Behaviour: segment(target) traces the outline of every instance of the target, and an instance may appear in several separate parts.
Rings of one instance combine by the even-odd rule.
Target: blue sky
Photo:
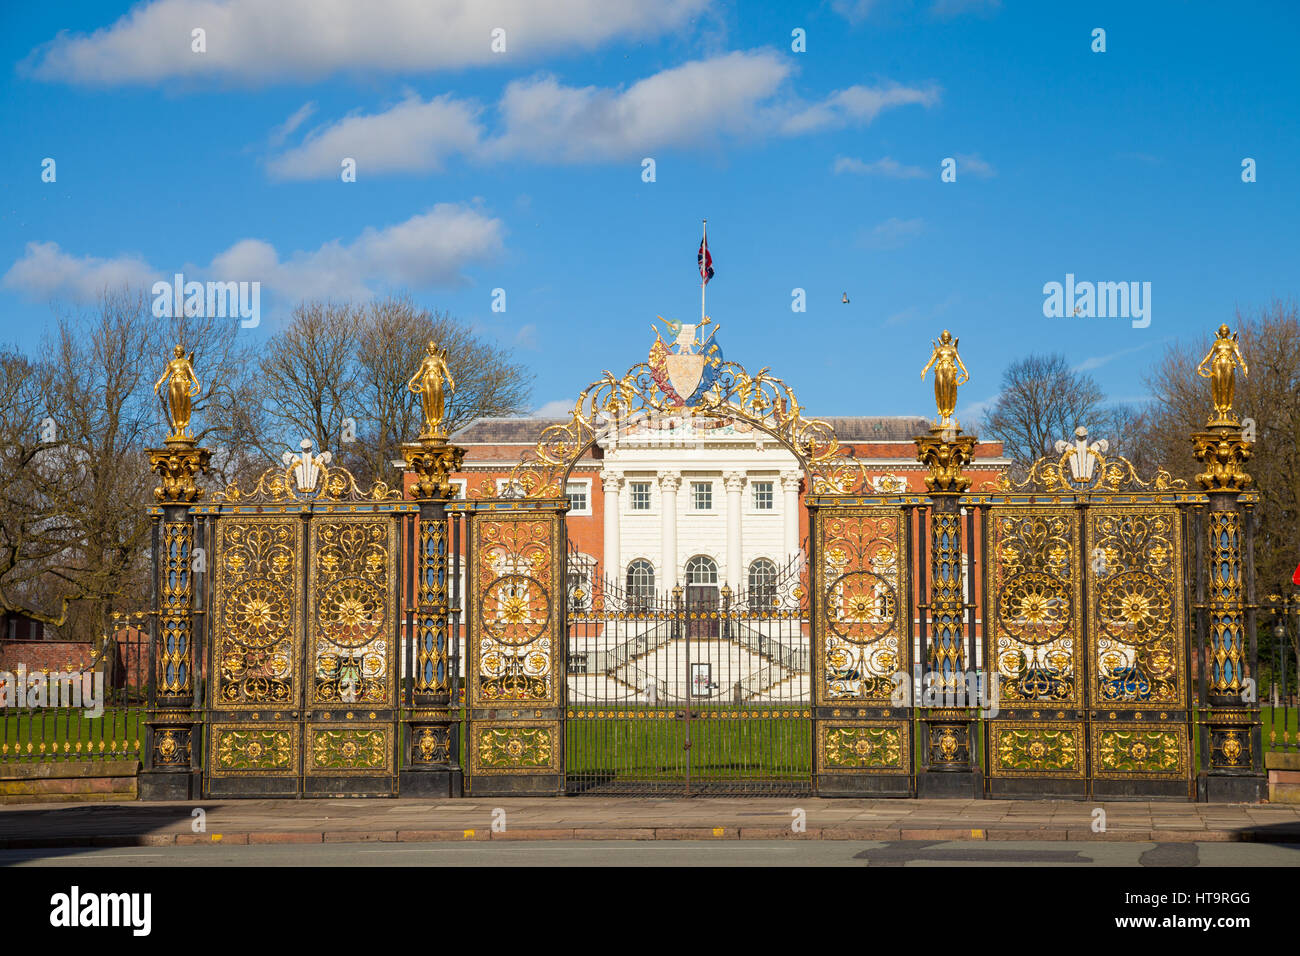
[[[706,216],[716,272],[707,301],[727,358],[784,376],[812,414],[933,414],[930,387],[917,378],[935,335],[951,327],[972,375],[958,410],[971,417],[995,394],[1006,362],[1033,351],[1060,351],[1090,370],[1113,400],[1141,399],[1143,369],[1172,338],[1198,336],[1245,309],[1297,294],[1300,140],[1295,59],[1300,14],[1294,4],[976,2],[972,0],[850,0],[773,4],[670,0],[659,3],[343,0],[165,0],[143,3],[8,4],[0,18],[4,81],[0,277],[0,341],[35,352],[57,308],[79,306],[105,281],[248,279],[263,282],[263,338],[299,295],[363,296],[399,290],[475,325],[536,369],[535,408],[571,398],[605,369],[620,371],[645,358],[655,316],[698,318],[697,242]],[[1081,280],[1151,282],[1151,324],[1139,330],[1124,318],[1044,318],[1044,283]],[[357,159],[357,182],[340,181],[341,157]],[[943,158],[957,158],[957,182],[940,182]],[[207,52],[192,52],[191,27],[205,28]],[[57,182],[41,182],[43,158],[56,159]],[[1244,157],[1256,160],[1257,182],[1241,182]],[[806,289],[807,312],[791,311],[793,289]],[[505,29],[505,53],[491,51],[493,28]],[[506,312],[491,311],[494,288],[506,290]],[[793,29],[806,31],[806,52],[791,51]],[[1105,29],[1106,52],[1092,52],[1094,28]],[[655,159],[655,182],[641,180],[645,157]]]

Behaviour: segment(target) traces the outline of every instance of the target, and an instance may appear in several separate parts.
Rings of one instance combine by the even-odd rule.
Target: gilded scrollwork
[[[991,605],[989,611],[990,660],[999,678],[999,692],[1008,705],[1018,702],[1077,702],[1079,698],[1077,655],[1079,649],[1081,576],[1077,559],[1079,524],[1073,509],[1041,506],[1006,505],[990,509],[988,552]]]
[[[391,487],[383,481],[376,481],[368,490],[359,486],[354,476],[345,468],[337,466],[333,467],[317,458],[319,474],[311,489],[301,490],[295,470],[300,467],[295,460],[288,465],[270,468],[260,474],[250,489],[245,490],[234,480],[213,497],[218,504],[245,504],[268,503],[286,504],[315,502],[330,503],[349,501],[398,501],[402,499],[402,489]]]
[[[214,703],[239,708],[284,703],[297,699],[299,640],[297,589],[302,546],[300,521],[293,517],[227,517],[218,523],[218,559],[216,571],[216,626],[214,630]]]
[[[908,601],[905,559],[901,556],[903,537],[903,514],[900,508],[883,507],[860,509],[829,509],[817,517],[818,542],[815,551],[821,563],[816,612],[824,623],[824,640],[817,675],[819,698],[828,702],[846,699],[888,702],[893,694],[895,673],[907,667],[906,618]]]
[[[1174,478],[1165,468],[1159,468],[1151,479],[1142,479],[1131,462],[1120,456],[1105,456],[1105,443],[1095,443],[1082,451],[1061,441],[1057,447],[1066,447],[1062,454],[1037,459],[1019,481],[1005,471],[997,478],[982,484],[981,489],[991,491],[1041,492],[1061,494],[1089,493],[1093,492],[1150,491],[1160,492],[1184,490],[1188,487],[1186,479]],[[1080,469],[1081,477],[1076,478],[1071,462],[1073,456],[1084,455],[1092,461]]]
[[[611,431],[660,415],[740,420],[770,434],[792,451],[811,476],[813,494],[848,494],[872,490],[863,464],[852,456],[850,449],[839,444],[828,422],[806,418],[792,388],[765,368],[752,375],[737,363],[719,363],[713,385],[690,407],[677,404],[661,390],[648,363],[639,363],[621,377],[607,371],[580,395],[567,422],[545,428],[535,448],[516,465],[509,484],[527,498],[562,498],[561,482],[567,469],[595,440]],[[498,494],[494,485],[472,490],[477,497],[492,497]]]
[[[558,517],[540,518],[532,513],[477,518],[473,530],[473,612],[475,665],[470,670],[477,675],[475,699],[484,703],[553,701],[556,694],[556,608],[553,600]]]
[[[308,652],[312,675],[311,700],[322,704],[339,703],[385,704],[393,701],[393,650],[391,634],[394,628],[396,586],[393,553],[396,534],[394,518],[331,515],[316,518],[311,525],[312,597],[311,641]]]
[[[1112,506],[1089,513],[1088,538],[1092,626],[1090,653],[1093,675],[1090,698],[1094,704],[1151,703],[1175,706],[1184,699],[1185,680],[1181,567],[1181,540],[1176,509],[1158,506]]]

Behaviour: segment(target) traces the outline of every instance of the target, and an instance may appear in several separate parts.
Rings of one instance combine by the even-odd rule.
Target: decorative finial
[[[1216,339],[1210,350],[1197,367],[1197,375],[1210,379],[1214,414],[1206,424],[1210,425],[1229,424],[1235,425],[1240,422],[1233,407],[1235,387],[1235,369],[1239,364],[1244,378],[1249,372],[1239,347],[1237,333],[1233,333],[1225,323],[1218,328]]]
[[[192,443],[189,427],[192,408],[192,399],[200,393],[201,389],[192,364],[194,356],[193,350],[186,356],[182,344],[177,344],[174,348],[173,355],[164,372],[155,385],[155,391],[163,405],[165,414],[172,431],[164,441],[171,443]],[[165,383],[168,387],[165,398],[162,389]]]
[[[455,391],[455,384],[447,363],[447,350],[430,341],[425,349],[426,357],[408,384],[410,392],[420,395],[425,426],[419,436],[420,440],[446,437],[443,422],[445,415],[445,395]]]
[[[946,328],[936,343],[932,341],[933,351],[931,358],[921,373],[921,379],[933,367],[935,398],[940,425],[945,427],[952,426],[952,416],[956,407],[958,386],[968,382],[969,374],[958,353],[958,342]]]

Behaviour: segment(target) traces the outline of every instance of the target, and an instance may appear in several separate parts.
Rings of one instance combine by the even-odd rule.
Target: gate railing
[[[139,759],[147,716],[150,679],[150,644],[144,613],[114,614],[112,630],[93,644],[47,640],[0,642],[5,652],[0,685],[13,684],[0,692],[14,704],[0,709],[0,765],[37,762]]]
[[[1266,751],[1283,752],[1300,752],[1300,593],[1283,595],[1271,594],[1258,607],[1257,643],[1259,658],[1258,692],[1261,709],[1263,745]]]

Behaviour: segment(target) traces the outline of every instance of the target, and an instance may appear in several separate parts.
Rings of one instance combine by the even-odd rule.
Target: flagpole
[[[703,326],[705,315],[705,294],[707,283],[707,278],[705,264],[701,262],[701,327]],[[703,226],[702,244],[707,253],[707,219],[702,220]]]

